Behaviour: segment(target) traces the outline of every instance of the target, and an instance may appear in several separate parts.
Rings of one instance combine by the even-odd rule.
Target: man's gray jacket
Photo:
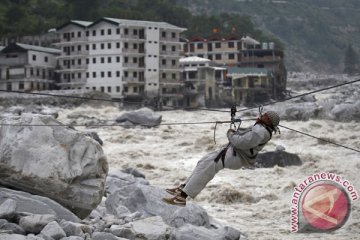
[[[266,128],[263,124],[256,124],[250,128],[244,129],[239,129],[238,131],[234,132],[229,131],[227,134],[228,139],[231,144],[231,147],[235,154],[238,154],[245,167],[246,166],[254,166],[256,157],[258,153],[265,145],[271,138],[271,130]]]

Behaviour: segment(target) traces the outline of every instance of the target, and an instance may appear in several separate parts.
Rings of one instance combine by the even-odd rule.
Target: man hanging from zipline
[[[230,143],[226,146],[201,158],[194,170],[184,183],[177,187],[165,190],[170,194],[175,196],[163,199],[164,202],[175,205],[185,206],[187,197],[195,198],[205,187],[209,181],[213,179],[217,172],[225,168],[236,170],[244,167],[247,168],[252,168],[254,167],[257,155],[271,138],[273,133],[278,131],[278,125],[280,121],[279,115],[276,112],[268,111],[258,117],[255,124],[251,127],[246,129],[241,129],[235,130],[231,128],[227,131],[227,137]]]

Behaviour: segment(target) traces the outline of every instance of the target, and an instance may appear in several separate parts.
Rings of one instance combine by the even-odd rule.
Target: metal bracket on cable
[[[234,127],[234,130],[238,130],[236,128],[235,122],[238,122],[239,124],[238,128],[240,127],[241,123],[242,122],[240,118],[238,118],[234,117],[236,116],[237,108],[236,110],[236,105],[234,104],[231,108],[231,112],[230,110],[231,115],[230,128]],[[215,123],[214,134],[214,142],[216,145],[216,128],[218,123],[224,123],[222,122],[218,121]]]

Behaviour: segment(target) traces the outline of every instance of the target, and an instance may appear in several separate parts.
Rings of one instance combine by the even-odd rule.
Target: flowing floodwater
[[[219,172],[203,191],[194,199],[188,200],[198,204],[206,209],[209,214],[221,222],[241,230],[250,239],[359,239],[360,233],[360,201],[352,202],[352,211],[347,223],[341,228],[331,233],[291,234],[290,216],[291,200],[295,186],[299,184],[310,175],[320,172],[331,172],[342,176],[351,182],[360,193],[360,153],[323,142],[282,128],[280,135],[276,134],[266,146],[263,151],[274,151],[277,145],[285,146],[286,151],[299,155],[303,162],[302,166],[281,167],[234,170],[225,169]],[[97,132],[104,142],[103,148],[107,156],[111,170],[130,167],[137,168],[146,175],[147,180],[153,185],[164,188],[176,186],[185,180],[201,157],[227,143],[226,134],[230,124],[219,124],[216,129],[216,145],[213,141],[215,124],[206,124],[202,125],[185,125],[161,126],[154,128],[125,128],[117,126],[101,127],[90,129]],[[307,121],[281,121],[282,125],[360,150],[360,124],[354,121],[346,122],[339,122],[331,120],[311,119]],[[162,123],[216,121],[226,121],[230,118],[229,113],[204,111],[179,111],[161,111]],[[67,116],[82,115],[103,120],[114,120],[124,112],[115,107],[109,107],[96,108],[86,106],[73,109],[59,109],[59,120],[65,123],[69,123],[75,119]],[[331,106],[335,100],[349,102],[359,100],[355,93],[360,91],[358,84],[350,87],[332,90],[316,94],[316,99],[324,101],[331,100],[326,105]],[[290,76],[289,86],[298,88],[296,93],[314,90],[313,86],[301,81],[312,77],[312,84],[316,84],[322,79],[323,84],[329,85],[326,80],[327,76],[322,77],[297,74]],[[299,103],[295,100],[290,102],[276,104],[275,110],[281,110],[290,104],[295,106]],[[245,118],[257,116],[254,110],[250,115],[245,113],[240,117]],[[242,127],[252,126],[253,122],[243,122]]]
[[[353,202],[351,215],[345,226],[333,233],[299,234],[290,233],[290,204],[293,188],[308,176],[318,172],[332,172],[343,176],[347,179],[360,191],[360,159],[358,153],[313,139],[282,128],[281,135],[275,134],[271,141],[265,146],[264,151],[273,151],[278,144],[284,146],[288,152],[298,154],[303,161],[303,166],[278,167],[250,170],[246,169],[238,170],[222,170],[196,198],[190,200],[202,206],[214,217],[220,221],[239,229],[251,239],[358,239],[360,232],[360,201]],[[151,184],[163,188],[175,186],[183,182],[203,155],[226,144],[227,140],[225,135],[229,125],[223,124],[217,126],[216,136],[217,144],[215,145],[213,139],[214,124],[190,125],[162,126],[154,128],[124,128],[117,126],[94,128],[104,142],[103,148],[106,154],[111,169],[120,169],[130,167],[137,168],[144,173]],[[282,121],[280,124],[317,136],[359,149],[360,145],[360,124],[355,122],[345,123],[326,120],[310,120],[305,122],[299,121]],[[196,111],[179,111],[162,112],[163,123],[229,120],[229,114],[220,112]],[[69,122],[68,115],[76,113],[103,119],[114,120],[123,112],[114,107],[95,108],[87,107],[81,107],[72,110],[60,109],[60,120],[65,123]],[[253,122],[243,122],[242,127],[250,126]]]

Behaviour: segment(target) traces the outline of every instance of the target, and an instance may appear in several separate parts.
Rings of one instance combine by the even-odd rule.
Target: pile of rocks
[[[163,197],[168,196],[165,190],[152,186],[145,180],[145,176],[136,169],[128,169],[124,171],[115,170],[108,173],[107,160],[99,143],[93,139],[93,135],[85,134],[63,125],[52,117],[48,115],[23,113],[0,118],[0,123],[12,124],[0,127],[0,212],[0,240],[108,240],[131,239],[180,239],[220,239],[238,240],[244,238],[238,230],[221,224],[211,218],[203,208],[189,202],[186,207],[173,206],[162,202]]]

